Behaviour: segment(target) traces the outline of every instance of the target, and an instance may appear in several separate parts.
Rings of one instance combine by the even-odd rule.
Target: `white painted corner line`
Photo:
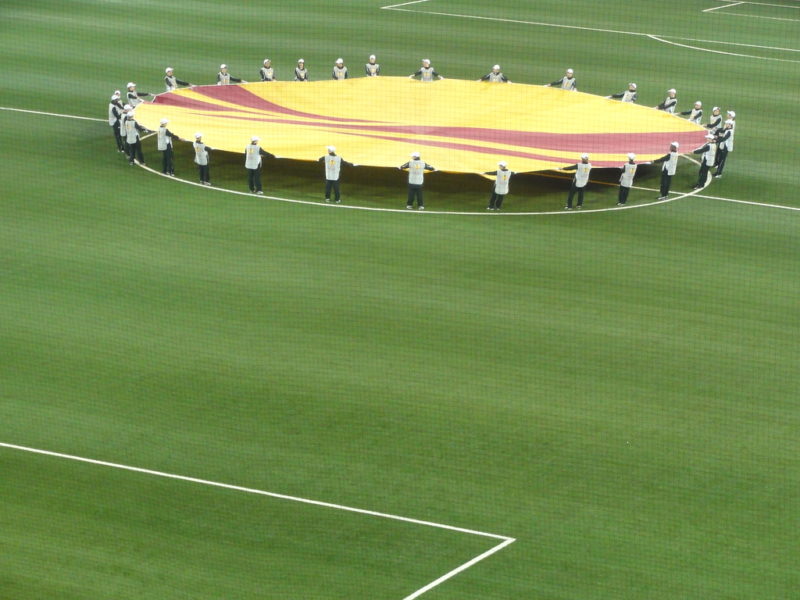
[[[262,496],[375,517],[483,537],[501,541],[497,545],[464,563],[407,596],[402,600],[412,600],[416,598],[516,541],[516,539],[508,536],[391,514],[267,491],[154,470],[29,447],[0,441],[0,447],[13,450],[73,461],[147,475]]]

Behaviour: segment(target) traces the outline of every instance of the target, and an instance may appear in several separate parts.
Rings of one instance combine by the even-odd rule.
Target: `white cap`
[[[568,68],[566,71],[567,74],[573,74],[574,72],[572,68]]]
[[[733,125],[734,123],[735,122],[731,119],[727,119],[724,123],[726,125]]]
[[[225,64],[221,64],[220,67],[220,69],[226,69],[227,67],[227,65]]]
[[[588,153],[584,153],[581,155],[581,159],[587,159],[589,158],[589,154]]]
[[[114,93],[115,96],[119,96],[121,95],[121,91],[119,90],[115,90]]]
[[[736,114],[735,111],[731,110],[729,111],[727,111],[727,115],[731,117],[732,119],[735,118]]]
[[[676,90],[677,89],[672,88],[668,90],[667,89],[667,93],[677,93]]]
[[[251,143],[256,143],[258,142],[260,138],[257,136],[252,136],[251,139]]]
[[[376,56],[374,54],[369,56],[369,60],[376,60]]]
[[[166,125],[168,123],[168,119],[167,118],[163,118],[160,120],[160,124],[162,125]]]
[[[197,139],[202,138],[202,134],[203,135],[201,132],[197,132],[194,137]]]
[[[336,61],[336,64],[343,63],[343,59],[342,58],[338,58]]]
[[[419,151],[415,151],[411,153],[411,158],[418,158],[420,157],[420,153]]]
[[[424,58],[426,59],[422,59],[423,64],[424,63],[426,63],[430,64],[430,59]]]
[[[330,145],[331,146],[327,146],[327,151],[330,153],[334,153],[336,149],[335,148],[334,146]]]
[[[266,65],[266,64],[271,62],[271,60],[267,58],[268,59],[264,59],[263,64]]]
[[[168,67],[165,69],[165,73],[169,73],[170,72],[175,70],[171,67]]]
[[[628,159],[633,160],[635,160],[636,156],[634,153],[628,153],[627,155]]]
[[[129,82],[126,87],[128,88],[133,87],[134,87],[137,85],[133,82]]]
[[[629,88],[637,89],[637,84],[632,82],[630,83],[629,84]]]
[[[714,135],[709,133],[705,137],[706,139],[711,140],[715,139],[715,137]]]
[[[303,63],[305,62],[303,58],[299,58],[297,62],[299,63]]]
[[[500,70],[501,68],[499,64],[497,64],[493,66],[493,70]]]
[[[696,101],[695,103],[695,107],[698,108],[702,107],[702,102],[700,101]]]
[[[501,161],[498,163],[498,167],[504,168],[507,167],[507,163],[505,161]]]
[[[716,106],[715,105],[712,109],[712,111],[716,111],[720,110],[720,107]]]
[[[673,146],[677,149],[680,146],[679,143],[680,142],[674,141],[670,144]]]
[[[125,110],[132,110],[133,108],[131,104],[125,104],[123,108]]]

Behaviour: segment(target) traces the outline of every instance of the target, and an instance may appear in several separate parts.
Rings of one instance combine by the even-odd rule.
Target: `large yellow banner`
[[[670,143],[678,140],[684,153],[703,145],[706,130],[679,117],[650,108],[583,93],[530,85],[479,82],[447,79],[428,83],[398,77],[366,77],[340,81],[276,82],[189,88],[159,95],[153,103],[140,104],[135,111],[137,121],[149,129],[157,129],[160,119],[167,118],[170,131],[191,142],[196,132],[203,132],[203,141],[213,149],[242,153],[253,135],[260,137],[261,147],[279,157],[313,161],[325,154],[325,147],[333,144],[344,159],[360,165],[395,167],[407,161],[413,150],[421,153],[423,160],[442,171],[479,173],[495,169],[499,160],[507,161],[511,171],[526,172],[561,168],[578,162],[581,153],[589,153],[594,167],[615,167],[625,163],[627,153],[634,152],[642,162],[666,155]]]

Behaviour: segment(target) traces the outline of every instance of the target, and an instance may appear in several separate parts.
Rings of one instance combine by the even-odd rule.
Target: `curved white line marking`
[[[688,49],[731,56],[751,58],[761,60],[767,60],[781,62],[800,63],[800,60],[784,59],[751,55],[739,53],[732,53],[719,50],[714,50],[670,41],[654,35],[649,34],[645,37],[667,44]]]
[[[582,210],[568,210],[533,212],[493,212],[455,211],[415,210],[371,207],[340,204],[295,199],[266,195],[257,195],[252,193],[211,186],[206,186],[200,183],[166,175],[146,165],[142,165],[137,160],[136,165],[147,171],[160,176],[186,184],[227,193],[290,203],[309,205],[320,207],[378,212],[467,216],[497,217],[502,216],[529,216],[554,215],[587,214],[643,208],[670,202],[697,194],[702,190],[695,190],[662,200],[641,204]],[[636,189],[649,189],[636,187]],[[692,158],[686,157],[694,162]]]

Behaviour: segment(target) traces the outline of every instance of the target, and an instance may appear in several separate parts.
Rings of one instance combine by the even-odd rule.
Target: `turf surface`
[[[514,536],[518,541],[422,596],[426,598],[791,598],[800,587],[795,529],[800,528],[797,352],[800,275],[797,213],[694,197],[643,209],[585,215],[496,218],[378,213],[290,204],[190,187],[128,166],[116,153],[106,124],[0,111],[0,270],[0,442],[19,444]],[[475,78],[498,61],[513,80],[544,83],[572,65],[584,90],[607,95],[636,79],[645,104],[656,105],[666,87],[678,87],[684,108],[695,99],[736,109],[740,122],[729,173],[705,194],[797,207],[790,136],[777,136],[790,112],[798,65],[680,49],[637,36],[378,10],[379,2],[342,3],[191,3],[5,2],[1,43],[14,87],[3,88],[3,106],[103,118],[108,94],[130,79],[157,92],[166,63],[188,80],[209,81],[222,61],[247,79],[267,53],[284,74],[301,54],[320,75],[341,54],[352,64],[374,51],[389,74],[408,74],[426,54],[446,76]],[[494,545],[494,540],[0,449],[0,595],[12,598],[401,598]],[[687,1],[676,11],[653,5],[632,15],[621,2],[571,4],[434,0],[407,8],[791,48],[793,23],[699,12],[710,3]],[[379,170],[348,174],[347,202],[394,209],[403,203],[403,175]],[[489,187],[485,180],[438,174],[428,181],[429,207],[482,210]],[[531,176],[513,181],[508,210],[550,210],[563,206],[564,181]],[[264,175],[269,194],[319,201],[318,167],[290,162]],[[211,177],[223,187],[246,188],[239,157],[219,156]],[[596,184],[589,193],[590,207],[612,206],[615,189]],[[690,187],[696,168],[683,162],[674,186]],[[177,173],[193,180],[193,169],[182,148]],[[745,52],[794,59],[794,53],[752,49]],[[653,194],[638,189],[630,199],[648,201]]]

